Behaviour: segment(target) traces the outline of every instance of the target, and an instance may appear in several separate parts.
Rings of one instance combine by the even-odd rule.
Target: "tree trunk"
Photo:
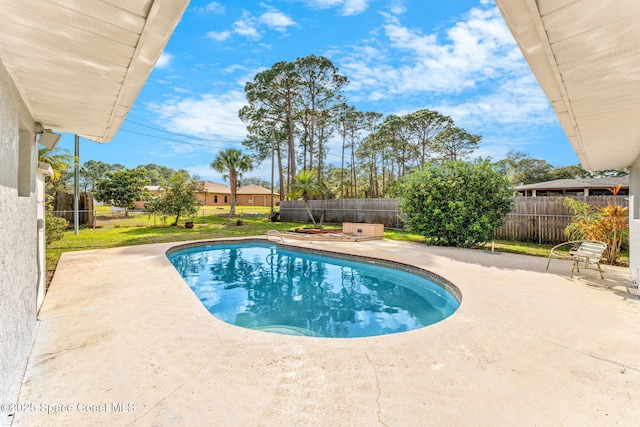
[[[306,209],[311,220],[314,228],[317,228],[317,224],[310,209],[310,207],[308,201],[308,200],[304,199]]]
[[[236,169],[230,168],[229,175],[230,184],[231,198],[230,216],[234,215],[235,213],[236,200],[237,182],[237,174],[235,170]]]
[[[345,138],[343,135],[342,150],[342,154],[341,158],[342,160],[341,167],[340,188],[341,193],[341,198],[344,198],[344,166],[345,146]]]
[[[313,152],[315,140],[315,106],[313,100],[312,101],[311,123],[310,130],[310,135],[308,140],[309,160],[309,168],[312,169],[313,167]]]
[[[282,153],[280,148],[280,144],[278,144],[277,149],[278,170],[279,178],[279,184],[280,200],[285,200],[284,179],[283,165],[282,158]]]
[[[351,153],[351,170],[352,184],[353,192],[352,190],[353,197],[357,197],[357,177],[355,161],[355,139],[352,140]]]
[[[323,144],[322,139],[319,138],[318,145],[318,156],[317,171],[318,183],[322,183],[323,181],[322,161],[323,155],[322,151],[323,149]]]
[[[294,126],[295,126],[290,110],[287,115],[288,135],[288,183],[290,184],[295,182],[296,168],[295,149]]]

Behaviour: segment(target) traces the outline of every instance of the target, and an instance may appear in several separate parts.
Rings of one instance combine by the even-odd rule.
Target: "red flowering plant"
[[[609,264],[614,264],[618,261],[622,245],[627,243],[629,234],[628,221],[628,208],[623,206],[610,204],[604,207],[596,206],[592,206],[587,203],[573,199],[565,198],[562,203],[572,210],[575,216],[565,230],[565,234],[572,240],[594,240],[601,241],[607,244],[607,248],[604,255]],[[618,194],[622,186],[618,185],[616,188],[608,188],[614,196]]]

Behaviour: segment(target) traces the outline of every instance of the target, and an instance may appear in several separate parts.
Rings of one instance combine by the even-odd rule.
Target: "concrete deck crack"
[[[379,382],[378,373],[375,365],[372,361],[367,353],[365,351],[364,355],[366,359],[370,364],[374,372],[374,375],[377,393],[376,400],[376,408],[377,408],[376,412],[377,418],[379,423],[385,426],[389,426],[382,420],[381,408],[380,403],[381,391]]]
[[[210,362],[208,362],[200,368],[194,375],[189,376],[189,378],[185,380],[170,392],[160,399],[152,406],[145,412],[126,425],[127,427],[134,425],[141,419],[148,415],[151,411],[174,394],[184,386],[191,381],[196,377],[208,366],[209,366]]]
[[[598,360],[615,365],[620,366],[620,367],[638,372],[640,372],[640,368],[636,367],[620,362],[607,358],[601,357],[589,352],[582,351],[576,348],[568,346],[564,344],[554,341],[550,340],[538,335],[527,333],[522,334],[526,336],[564,349],[570,351]]]

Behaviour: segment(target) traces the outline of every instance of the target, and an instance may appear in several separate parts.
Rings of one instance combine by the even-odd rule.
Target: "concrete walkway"
[[[590,269],[569,280],[570,264],[553,260],[550,272],[545,271],[546,259],[383,240],[366,242],[289,242],[294,245],[386,258],[422,267],[446,278],[459,287],[464,298],[458,312],[440,323],[415,331],[379,337],[352,339],[326,339],[286,336],[243,329],[218,321],[207,312],[164,255],[167,249],[178,244],[161,244],[63,254],[40,315],[40,325],[19,398],[23,408],[14,417],[13,426],[316,426],[541,425],[568,426],[639,425],[640,402],[640,301],[625,269],[608,267],[604,282]]]

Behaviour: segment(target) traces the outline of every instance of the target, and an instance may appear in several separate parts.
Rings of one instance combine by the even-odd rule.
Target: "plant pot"
[[[185,222],[185,228],[193,228],[194,226],[194,222],[190,221],[189,222]]]

